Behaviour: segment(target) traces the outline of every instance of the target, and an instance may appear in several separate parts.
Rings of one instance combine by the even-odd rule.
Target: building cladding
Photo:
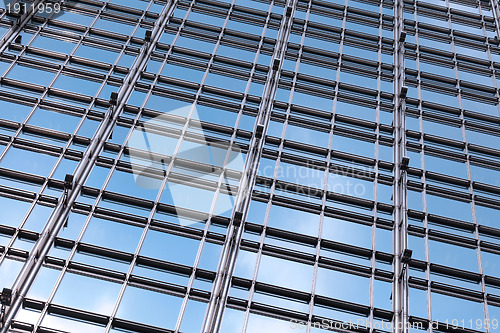
[[[259,332],[500,332],[500,122],[498,86],[500,82],[499,7],[497,0],[261,0],[89,0],[56,2],[35,0],[17,14],[12,0],[0,10],[0,263],[0,288],[12,289],[11,301],[3,299],[1,332]]]

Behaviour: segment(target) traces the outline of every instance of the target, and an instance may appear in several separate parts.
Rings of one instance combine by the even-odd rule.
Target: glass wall
[[[62,4],[63,15],[36,13],[0,56],[0,208],[0,239],[0,288],[11,286],[57,205],[64,201],[64,178],[76,169],[110,109],[109,96],[124,86],[131,86],[122,110],[65,222],[11,326],[19,331],[118,332],[200,332],[223,265],[221,259],[228,242],[231,219],[248,166],[246,162],[263,99],[268,98],[270,69],[288,4],[282,1],[231,0],[177,1],[139,0],[67,1]],[[356,328],[367,328],[374,332],[392,332],[394,135],[393,119],[394,53],[394,11],[392,1],[298,0],[294,4],[291,31],[284,44],[284,57],[275,86],[276,93],[255,180],[234,264],[220,332],[325,332],[341,328],[354,332]],[[498,18],[490,1],[419,1],[404,1],[406,112],[408,182],[409,247],[414,252],[409,267],[409,309],[414,332],[440,332],[452,328],[459,332],[496,332],[500,323],[500,115],[498,107]],[[157,26],[163,8],[175,4],[141,75],[133,82],[128,81],[146,43],[146,32]],[[16,15],[0,10],[0,34],[15,30]]]

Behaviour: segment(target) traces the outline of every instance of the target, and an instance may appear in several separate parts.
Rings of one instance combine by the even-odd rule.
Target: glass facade
[[[5,305],[0,332],[176,332],[191,333],[330,332],[500,332],[500,38],[499,3],[495,0],[152,0],[57,0],[6,1],[0,11],[0,188],[0,288],[12,289],[12,300]],[[404,263],[403,250],[412,249],[411,261]]]

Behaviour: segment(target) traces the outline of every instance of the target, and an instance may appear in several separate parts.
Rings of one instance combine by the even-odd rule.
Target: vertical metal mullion
[[[171,162],[165,171],[165,175],[145,226],[138,245],[135,252],[124,282],[121,289],[110,320],[112,320],[116,314],[119,305],[122,299],[130,276],[142,247],[151,223],[152,219],[167,183],[173,165],[173,161],[180,147],[180,144],[189,124],[189,120],[192,115],[194,107],[186,118],[186,122],[184,126],[173,154]],[[175,332],[179,330],[181,323],[181,319],[185,311],[190,290],[194,281],[195,271],[201,256],[201,255],[210,223],[210,217],[203,232],[203,234],[193,267],[193,270],[187,285],[186,294],[182,303],[176,326]],[[169,48],[153,82],[142,105],[141,110],[146,105],[159,78],[159,75],[163,70],[173,49]],[[195,2],[193,0],[190,4],[183,21],[181,23],[171,44],[174,45],[180,35],[190,11]],[[202,81],[205,81],[217,47],[220,42],[220,37],[213,51]],[[138,113],[131,129],[125,141],[125,145],[129,139],[142,114]],[[202,84],[195,97],[195,103],[200,96]],[[110,321],[106,330],[107,333],[111,328]],[[235,132],[231,140],[231,144],[234,142]],[[211,210],[213,210],[213,203]]]
[[[126,101],[132,93],[134,85],[139,79],[146,65],[148,60],[163,32],[172,8],[174,0],[168,2],[163,9],[152,31],[151,42],[144,44],[118,92],[117,105],[108,109],[103,120],[94,135],[91,144],[86,150],[74,173],[74,185],[68,192],[66,198],[61,198],[50,216],[40,237],[34,246],[13,287],[12,304],[6,313],[4,323],[0,333],[6,333],[24,298],[35,279],[57,235],[64,224],[67,217],[94,165],[117,120],[123,109]]]
[[[432,321],[431,293],[430,270],[429,245],[428,223],[427,208],[426,183],[426,176],[425,172],[422,172],[421,180],[423,189],[421,194],[422,198],[422,206],[421,208],[424,213],[423,223],[424,227],[424,253],[426,268],[425,267],[426,283],[426,303],[427,317],[428,323]],[[419,30],[415,28],[416,57],[417,83],[417,88],[418,100],[422,101],[421,85],[420,64],[419,37]],[[424,144],[423,135],[421,133],[419,139],[420,147],[419,155],[420,157],[420,166],[423,171],[425,170],[425,162],[423,148]],[[419,103],[418,109],[419,111],[419,132],[423,133],[423,116],[422,103]],[[418,18],[417,3],[414,3],[414,21],[418,23]],[[429,333],[433,333],[433,328],[431,324],[428,329]]]
[[[259,242],[256,259],[254,267],[254,272],[252,278],[252,283],[249,289],[248,302],[242,327],[242,333],[245,333],[247,329],[250,311],[250,307],[255,293],[255,288],[256,282],[259,272],[263,251],[263,247],[266,240],[267,232],[267,228],[269,220],[270,212],[272,208],[272,200],[276,188],[277,180],[280,168],[281,158],[284,147],[283,145],[286,131],[290,115],[291,104],[297,79],[297,75],[294,75],[291,83],[291,87],[283,126],[280,137],[280,143],[278,149],[272,180],[272,184],[269,191],[269,201],[267,202],[266,211],[263,223],[263,227]],[[295,68],[295,73],[297,73],[302,55],[302,49],[300,49],[298,53]],[[305,35],[305,31],[307,28],[307,22],[305,22],[303,36]],[[301,44],[303,44],[304,36],[301,39]],[[307,13],[306,19],[307,21],[308,14]]]
[[[272,183],[269,190],[269,199],[266,205],[266,210],[262,225],[263,225],[262,232],[260,236],[258,248],[252,276],[251,285],[248,294],[248,300],[241,331],[243,333],[247,330],[251,304],[255,291],[255,286],[259,271],[260,264],[262,256],[263,246],[265,242],[268,222],[272,205],[272,199],[276,186],[276,182],[281,160],[281,155],[283,148],[283,144],[282,144],[286,130],[288,120],[290,111],[290,106],[292,98],[294,86],[296,81],[296,75],[292,80],[290,93],[285,117],[280,137],[280,144],[278,149],[276,161],[275,161],[272,179]],[[262,33],[261,39],[261,43],[263,42],[267,29],[274,4],[272,4],[269,8],[265,26]],[[300,60],[300,56],[301,52],[300,50],[297,59],[297,64]],[[296,63],[296,69],[298,66]]]
[[[88,34],[89,30],[95,23],[98,17],[97,15],[96,18],[90,25],[83,36],[80,39],[73,49],[70,56],[66,58],[66,59],[54,78],[49,84],[45,90],[23,122],[25,125],[33,115],[37,107],[41,102],[57,79],[61,74],[64,67],[69,61],[72,55],[76,51],[86,35]],[[51,176],[55,171],[63,157],[64,154],[61,154],[46,179],[39,192],[34,199],[33,204],[28,211],[28,212],[20,226],[15,232],[7,246],[7,249],[11,246],[24,224],[26,219],[33,209],[42,192],[46,187]],[[12,137],[9,143],[0,156],[0,161],[1,161],[8,149],[19,135],[22,131],[22,125]],[[76,134],[85,120],[86,112],[82,117],[82,119],[72,134]],[[0,257],[0,265],[7,254],[7,252],[5,251]],[[7,73],[17,62],[13,62],[6,71]],[[71,139],[66,145],[64,151],[70,147]],[[34,40],[35,36],[27,45],[28,45]],[[24,47],[20,54],[26,50]],[[91,102],[91,106],[94,102],[94,101]],[[104,6],[100,9],[104,9]]]
[[[478,271],[481,277],[480,286],[483,297],[483,303],[484,319],[488,318],[487,296],[481,258],[481,244],[479,236],[478,224],[475,211],[475,202],[472,181],[471,169],[470,164],[465,123],[465,119],[460,85],[460,77],[458,71],[458,62],[455,50],[454,33],[450,16],[449,26],[451,34],[451,42],[454,59],[455,74],[456,78],[458,93],[458,99],[460,111],[460,115],[462,135],[462,139],[464,142],[464,152],[467,157],[465,163],[469,187],[469,191],[471,199],[470,203],[471,207],[472,220],[474,225],[474,236],[476,243],[476,258],[478,262]],[[493,63],[491,56],[485,24],[481,10],[480,0],[478,6],[478,7],[487,49],[488,58],[492,72],[492,78],[496,93],[495,93],[497,100],[499,97],[494,69],[492,65]],[[492,328],[488,326],[486,330],[489,333]],[[449,7],[449,0],[445,0],[448,7]]]
[[[473,186],[469,186],[471,198],[473,221],[475,225],[475,229],[477,248],[477,253],[479,274],[481,275],[481,291],[483,294],[483,304],[485,323],[488,319],[490,324],[491,322],[489,311],[484,269],[483,265],[481,247],[481,241],[479,235],[478,224],[476,213],[474,193]],[[495,93],[497,100],[500,100],[500,95],[497,82],[497,75],[495,71],[491,54],[491,50],[492,46],[489,42],[487,35],[486,25],[482,11],[481,3],[479,5],[479,12],[481,17],[484,35],[486,36],[487,50],[493,82],[493,86],[496,92]],[[465,143],[465,149],[467,156],[467,168],[469,185],[473,183],[469,156],[468,145]],[[495,23],[499,23],[498,18],[494,13],[498,14],[498,2],[492,1],[496,7],[492,9],[493,15],[496,19]],[[465,118],[463,124],[464,130],[464,141],[467,142],[467,138],[465,124]],[[491,323],[486,329],[487,333],[492,333]],[[498,24],[496,24],[497,36],[499,36],[500,28]],[[500,104],[496,106],[499,108],[499,115],[500,113]],[[463,117],[463,110],[460,115]]]
[[[167,182],[167,177],[165,177],[160,187],[156,198],[145,225],[143,229],[144,229],[135,251],[132,261],[131,261],[120,290],[108,322],[105,329],[106,333],[112,329],[112,324],[122,300],[131,275],[136,263],[140,251],[144,243],[150,225],[157,206]],[[116,165],[120,157],[125,152],[125,147],[132,134],[137,123],[141,115],[139,111],[134,122],[134,123],[131,127],[129,132],[119,153],[116,158],[111,172],[116,172]],[[161,37],[164,31],[170,17],[177,5],[177,1],[175,0],[165,6],[169,6],[167,12],[168,12],[156,39],[151,39],[154,41],[158,41]],[[166,57],[159,71],[160,74],[172,49],[170,48]],[[133,90],[129,93],[132,94],[135,83],[140,79],[140,75],[136,81],[130,82]],[[144,64],[143,69],[146,69],[150,56],[148,56]],[[156,76],[154,81],[151,85],[151,92],[159,76]],[[111,173],[105,182],[106,187],[112,176]],[[147,98],[145,98],[141,109],[147,104]],[[98,197],[102,197],[102,189]],[[179,139],[181,141],[182,134]],[[143,13],[144,16],[145,11]]]
[[[112,166],[111,165],[110,171],[103,184],[102,188],[101,188],[97,197],[88,214],[88,217],[83,225],[80,233],[75,242],[73,249],[71,250],[67,260],[61,271],[61,273],[55,284],[55,285],[43,309],[38,322],[34,327],[35,332],[37,328],[41,323],[44,314],[47,310],[48,306],[52,300],[61,282],[63,277],[67,270],[69,264],[76,252],[78,246],[88,226],[93,215],[95,210],[101,201],[104,189],[107,187],[113,175],[116,170],[116,166],[118,162],[120,157],[123,153],[125,146],[123,145],[120,152],[117,155]],[[113,312],[109,319],[107,326],[106,331],[107,332],[114,318],[115,312]],[[129,266],[129,274],[132,269],[136,259],[136,255]],[[125,141],[129,138],[133,130],[133,125],[130,132]],[[120,300],[121,293],[120,293],[117,299]],[[125,279],[125,281],[128,281],[128,274]],[[99,95],[99,90],[95,95]],[[123,48],[122,53],[124,52],[125,48]],[[134,33],[130,34],[134,36]],[[137,31],[137,25],[136,28]]]
[[[327,153],[323,180],[324,182],[322,192],[323,190],[321,201],[321,209],[319,218],[318,235],[315,247],[315,256],[311,286],[311,291],[308,309],[308,316],[306,329],[306,333],[310,333],[311,332],[315,301],[318,270],[319,266],[319,260],[321,252],[322,234],[324,219],[324,215],[326,204],[328,188],[328,179],[330,176],[330,170],[332,150],[335,125],[335,101],[338,91],[338,82],[337,82],[332,102],[332,110]],[[312,1],[309,1],[306,14],[303,33],[302,32],[301,43],[302,46],[299,50],[296,69],[296,74],[298,73],[297,68],[300,68],[300,61],[302,57],[303,50],[310,13],[311,13]],[[295,75],[292,87],[295,87],[297,74]],[[338,65],[337,70],[337,75],[340,69]],[[340,45],[342,43],[342,39],[339,42]]]
[[[254,129],[254,134],[262,125],[263,129],[259,138],[255,134],[251,139],[239,191],[236,198],[232,214],[232,222],[228,229],[219,267],[214,284],[213,291],[207,309],[202,331],[206,333],[218,332],[221,324],[231,283],[231,277],[234,269],[239,246],[243,233],[243,223],[235,223],[235,215],[241,213],[241,222],[245,220],[251,200],[251,196],[256,179],[257,172],[265,141],[265,137],[269,123],[274,100],[280,76],[280,70],[282,66],[287,43],[291,29],[295,7],[295,0],[289,0],[285,6],[283,17],[280,27],[260,105]],[[292,10],[289,18],[286,14],[287,6],[291,6]],[[279,61],[278,68],[274,68],[275,61]]]
[[[52,81],[48,86],[49,89],[54,83],[57,79],[61,73],[63,69],[70,61],[71,57],[82,43],[85,37],[89,33],[90,29],[95,23],[99,17],[100,13],[105,9],[105,3],[98,12],[93,21],[85,32],[80,38],[79,42],[76,44],[71,53],[66,59],[58,73]],[[60,276],[57,281],[49,297],[47,302],[44,306],[42,310],[38,320],[34,327],[35,332],[40,324],[47,309],[48,305],[53,297],[63,276],[65,271],[67,268],[67,264],[62,268]],[[40,192],[47,186],[49,179],[54,172],[63,156],[63,153],[49,174],[45,182],[42,186],[42,190]],[[114,69],[110,69],[103,83],[95,95],[98,96],[102,90],[113,70]],[[87,112],[82,117],[80,122],[74,131],[73,135],[77,133],[81,127],[85,119]],[[37,106],[46,94],[47,94],[48,90],[47,88],[39,100]],[[91,103],[87,109],[89,110],[95,102],[93,99]],[[34,108],[27,118],[28,120],[35,110],[36,104]],[[74,252],[73,250],[70,254],[68,261],[72,258]],[[71,143],[71,139],[67,144],[65,150],[68,148]],[[15,237],[19,232],[19,230],[16,230]],[[125,47],[122,50],[121,54],[123,54]],[[114,63],[118,62],[119,58]],[[12,240],[14,242],[14,236]],[[0,263],[2,258],[0,257]],[[76,250],[76,243],[75,248]]]
[[[498,0],[491,0],[492,9],[492,13],[495,20],[495,23],[497,35],[497,36],[500,41],[500,6],[498,2]]]
[[[376,288],[375,285],[376,259],[375,255],[376,251],[377,222],[378,208],[378,188],[379,164],[375,162],[374,169],[375,176],[373,184],[373,199],[374,203],[373,212],[373,220],[371,242],[372,257],[370,259],[371,270],[369,303],[370,307],[369,321],[370,327],[373,327],[374,319],[375,295]],[[381,96],[382,61],[382,46],[381,44],[378,53],[378,64],[377,87],[378,92],[377,97],[376,120],[377,125],[375,130],[376,138],[374,155],[375,161],[379,161],[380,131],[380,113],[382,112],[380,104]],[[379,35],[380,41],[382,41],[383,33],[383,2],[380,0],[379,7]]]
[[[192,271],[186,290],[186,294],[183,300],[175,328],[176,333],[180,331],[190,292],[194,283],[196,270],[201,259],[202,254],[206,241],[212,219],[213,211],[215,208],[225,175],[227,169],[223,168],[219,177],[211,206],[209,213],[209,217],[206,223],[195,260]],[[232,2],[227,10],[227,14],[214,47],[199,88],[195,97],[194,104],[198,101],[202,93],[204,84],[209,74],[217,52],[220,45],[235,4],[236,0],[232,0]],[[232,150],[231,148],[233,145],[236,138],[236,130],[234,130],[230,140],[229,148],[227,152],[223,165],[227,165]],[[246,101],[246,94],[243,98],[241,105],[240,113],[242,112],[243,106]],[[182,138],[189,125],[189,119],[184,129],[181,138]],[[251,84],[251,76],[245,90],[248,91]],[[169,167],[168,172],[170,172],[173,165],[173,160]],[[187,13],[182,23],[183,26],[187,19]],[[174,151],[173,158],[177,155]],[[157,202],[161,199],[159,196]],[[194,5],[195,1],[191,3]]]
[[[397,333],[407,333],[408,329],[407,325],[408,319],[408,269],[403,269],[401,262],[402,253],[407,246],[407,219],[406,198],[407,194],[406,187],[406,172],[401,169],[400,164],[403,158],[406,154],[405,98],[401,95],[401,91],[404,85],[405,76],[404,57],[404,43],[400,38],[401,34],[404,30],[403,0],[394,0],[394,18],[395,22],[394,31],[394,68],[395,72],[394,89],[394,122],[395,131],[394,154],[394,184],[393,195],[395,211],[394,218],[393,243],[394,260],[393,264],[394,274],[393,296],[394,330]]]
[[[339,43],[339,55],[337,61],[337,67],[335,80],[336,84],[334,90],[334,96],[332,106],[332,114],[331,118],[327,157],[326,158],[326,165],[322,198],[321,209],[319,220],[318,237],[315,252],[315,260],[313,270],[313,279],[311,287],[311,297],[309,305],[308,314],[306,333],[310,333],[312,329],[312,322],[314,314],[314,308],[316,292],[316,284],[319,265],[319,259],[321,252],[322,233],[324,220],[324,215],[326,204],[326,200],[328,188],[328,178],[331,177],[330,172],[332,150],[335,132],[336,112],[337,103],[339,91],[339,82],[342,68],[343,48],[345,37],[345,28],[347,20],[348,0],[345,0],[341,31]],[[312,6],[312,2],[309,2],[308,11],[306,19],[308,18]],[[302,39],[302,44],[304,43],[306,32],[305,27]],[[306,24],[309,22],[307,19]]]
[[[49,180],[59,165],[64,155],[64,151],[69,148],[71,141],[70,139],[66,144],[66,145],[61,154],[59,155],[57,160],[43,183],[40,187],[28,210],[6,246],[6,250],[0,256],[0,265],[7,256],[9,248],[11,248],[17,237],[33,210],[36,207],[38,200],[47,186]],[[60,67],[55,76],[37,100],[24,120],[12,136],[4,149],[0,154],[0,161],[2,161],[5,156],[13,146],[13,144],[22,132],[23,128],[31,118],[50,89],[61,74],[64,67],[68,62],[70,58],[66,58],[62,66]],[[17,63],[21,57],[26,51],[28,46],[36,39],[37,34],[35,33],[28,43],[22,49],[5,71],[2,77],[11,71]],[[76,134],[79,127],[72,133]],[[42,25],[45,26],[47,22]],[[38,32],[39,35],[41,29]]]
[[[46,88],[23,122],[23,125],[29,121],[40,104],[47,95],[50,89],[59,77],[60,77],[63,70],[68,64],[72,56],[76,51],[90,31],[90,29],[95,23],[99,16],[97,15],[95,20],[89,25],[84,34],[80,36],[80,40],[75,46],[69,55],[65,60],[58,71],[55,76]],[[64,156],[64,152],[72,145],[72,140],[68,140],[67,144],[63,149],[63,153],[61,154],[46,178],[35,198],[25,217],[18,228],[17,228],[8,245],[7,248],[11,246],[36,204],[42,193],[48,185],[50,179],[58,167]],[[76,135],[83,124],[88,113],[88,109],[89,111],[95,103],[96,99],[93,98],[86,112],[82,115],[79,123],[73,132],[72,136]],[[0,161],[1,161],[17,137],[21,134],[23,126],[21,126],[12,137],[4,150],[0,155]],[[94,96],[98,96],[103,89],[107,81],[112,73],[113,69],[111,68],[105,78],[101,86]],[[21,52],[20,54],[22,54],[35,38],[36,34]],[[0,257],[0,264],[8,253],[5,251]],[[5,72],[9,72],[16,63],[17,62],[13,62]],[[106,7],[104,5],[99,11],[99,14]],[[122,50],[121,54],[123,54],[125,47]],[[115,65],[118,61],[118,58],[115,62]]]
[[[264,42],[265,34],[267,30],[268,25],[270,21],[270,16],[269,11],[260,37],[260,39],[254,59],[250,77],[251,78],[256,69],[257,62],[262,50]],[[227,241],[224,246],[220,256],[217,271],[218,273],[223,266],[224,262],[224,248],[227,244]],[[243,107],[246,102],[247,94],[251,83],[250,81],[246,88],[243,101],[241,105],[241,109],[238,118],[242,113]],[[243,190],[241,185],[244,180],[245,176],[245,172],[242,172],[242,177],[240,181],[240,187],[239,191]],[[245,317],[243,327],[243,331],[245,330],[246,316]],[[209,314],[210,304],[207,307],[207,315]],[[216,290],[216,285],[214,281],[213,290]],[[255,267],[256,269],[258,266],[258,259],[257,259]],[[252,288],[251,286],[249,294],[253,293],[252,292]],[[219,314],[222,318],[223,313]],[[257,113],[256,120],[257,122],[258,115]],[[207,321],[206,317],[204,321]],[[237,204],[235,203],[235,208]],[[254,278],[252,284],[255,280]],[[251,149],[251,145],[249,149]]]

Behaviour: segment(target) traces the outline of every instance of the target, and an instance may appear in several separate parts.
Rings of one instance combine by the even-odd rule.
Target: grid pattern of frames
[[[14,332],[200,332],[206,323],[221,276],[228,272],[229,289],[220,314],[220,332],[326,332],[337,323],[358,321],[362,332],[391,332],[393,283],[394,85],[394,11],[392,1],[356,0],[267,1],[243,0],[83,0],[64,0],[60,17],[30,14],[23,24],[16,15],[0,9],[0,14],[0,132],[0,287],[11,287],[45,230],[45,225],[55,208],[64,204],[65,174],[72,174],[84,158],[86,149],[97,139],[105,143],[68,216],[11,325]],[[497,1],[404,0],[403,7],[406,102],[406,150],[410,159],[407,184],[408,243],[414,254],[409,266],[409,314],[413,332],[447,332],[446,322],[458,332],[497,332],[500,322],[500,115],[498,106],[500,77],[499,10]],[[232,237],[234,209],[220,209],[239,190],[247,170],[241,165],[216,168],[196,158],[182,158],[179,151],[203,141],[223,148],[227,160],[236,148],[244,159],[255,147],[254,129],[268,98],[273,99],[248,210],[242,223],[233,270],[224,273],[221,260]],[[156,125],[155,132],[171,147],[159,163],[143,151],[139,152],[153,163],[146,177],[161,184],[156,188],[137,187],[130,144],[136,129],[159,116],[164,120]],[[101,138],[96,131],[112,109],[109,96],[127,84],[131,87],[110,136]],[[172,8],[141,74],[132,82],[129,78],[147,43],[146,32],[155,29],[165,7]],[[184,186],[187,192],[211,199],[203,202],[175,201],[172,186]],[[275,81],[269,79],[277,51],[284,52]],[[290,30],[282,37],[287,6],[292,6]],[[192,176],[209,168],[212,172],[200,179]]]

